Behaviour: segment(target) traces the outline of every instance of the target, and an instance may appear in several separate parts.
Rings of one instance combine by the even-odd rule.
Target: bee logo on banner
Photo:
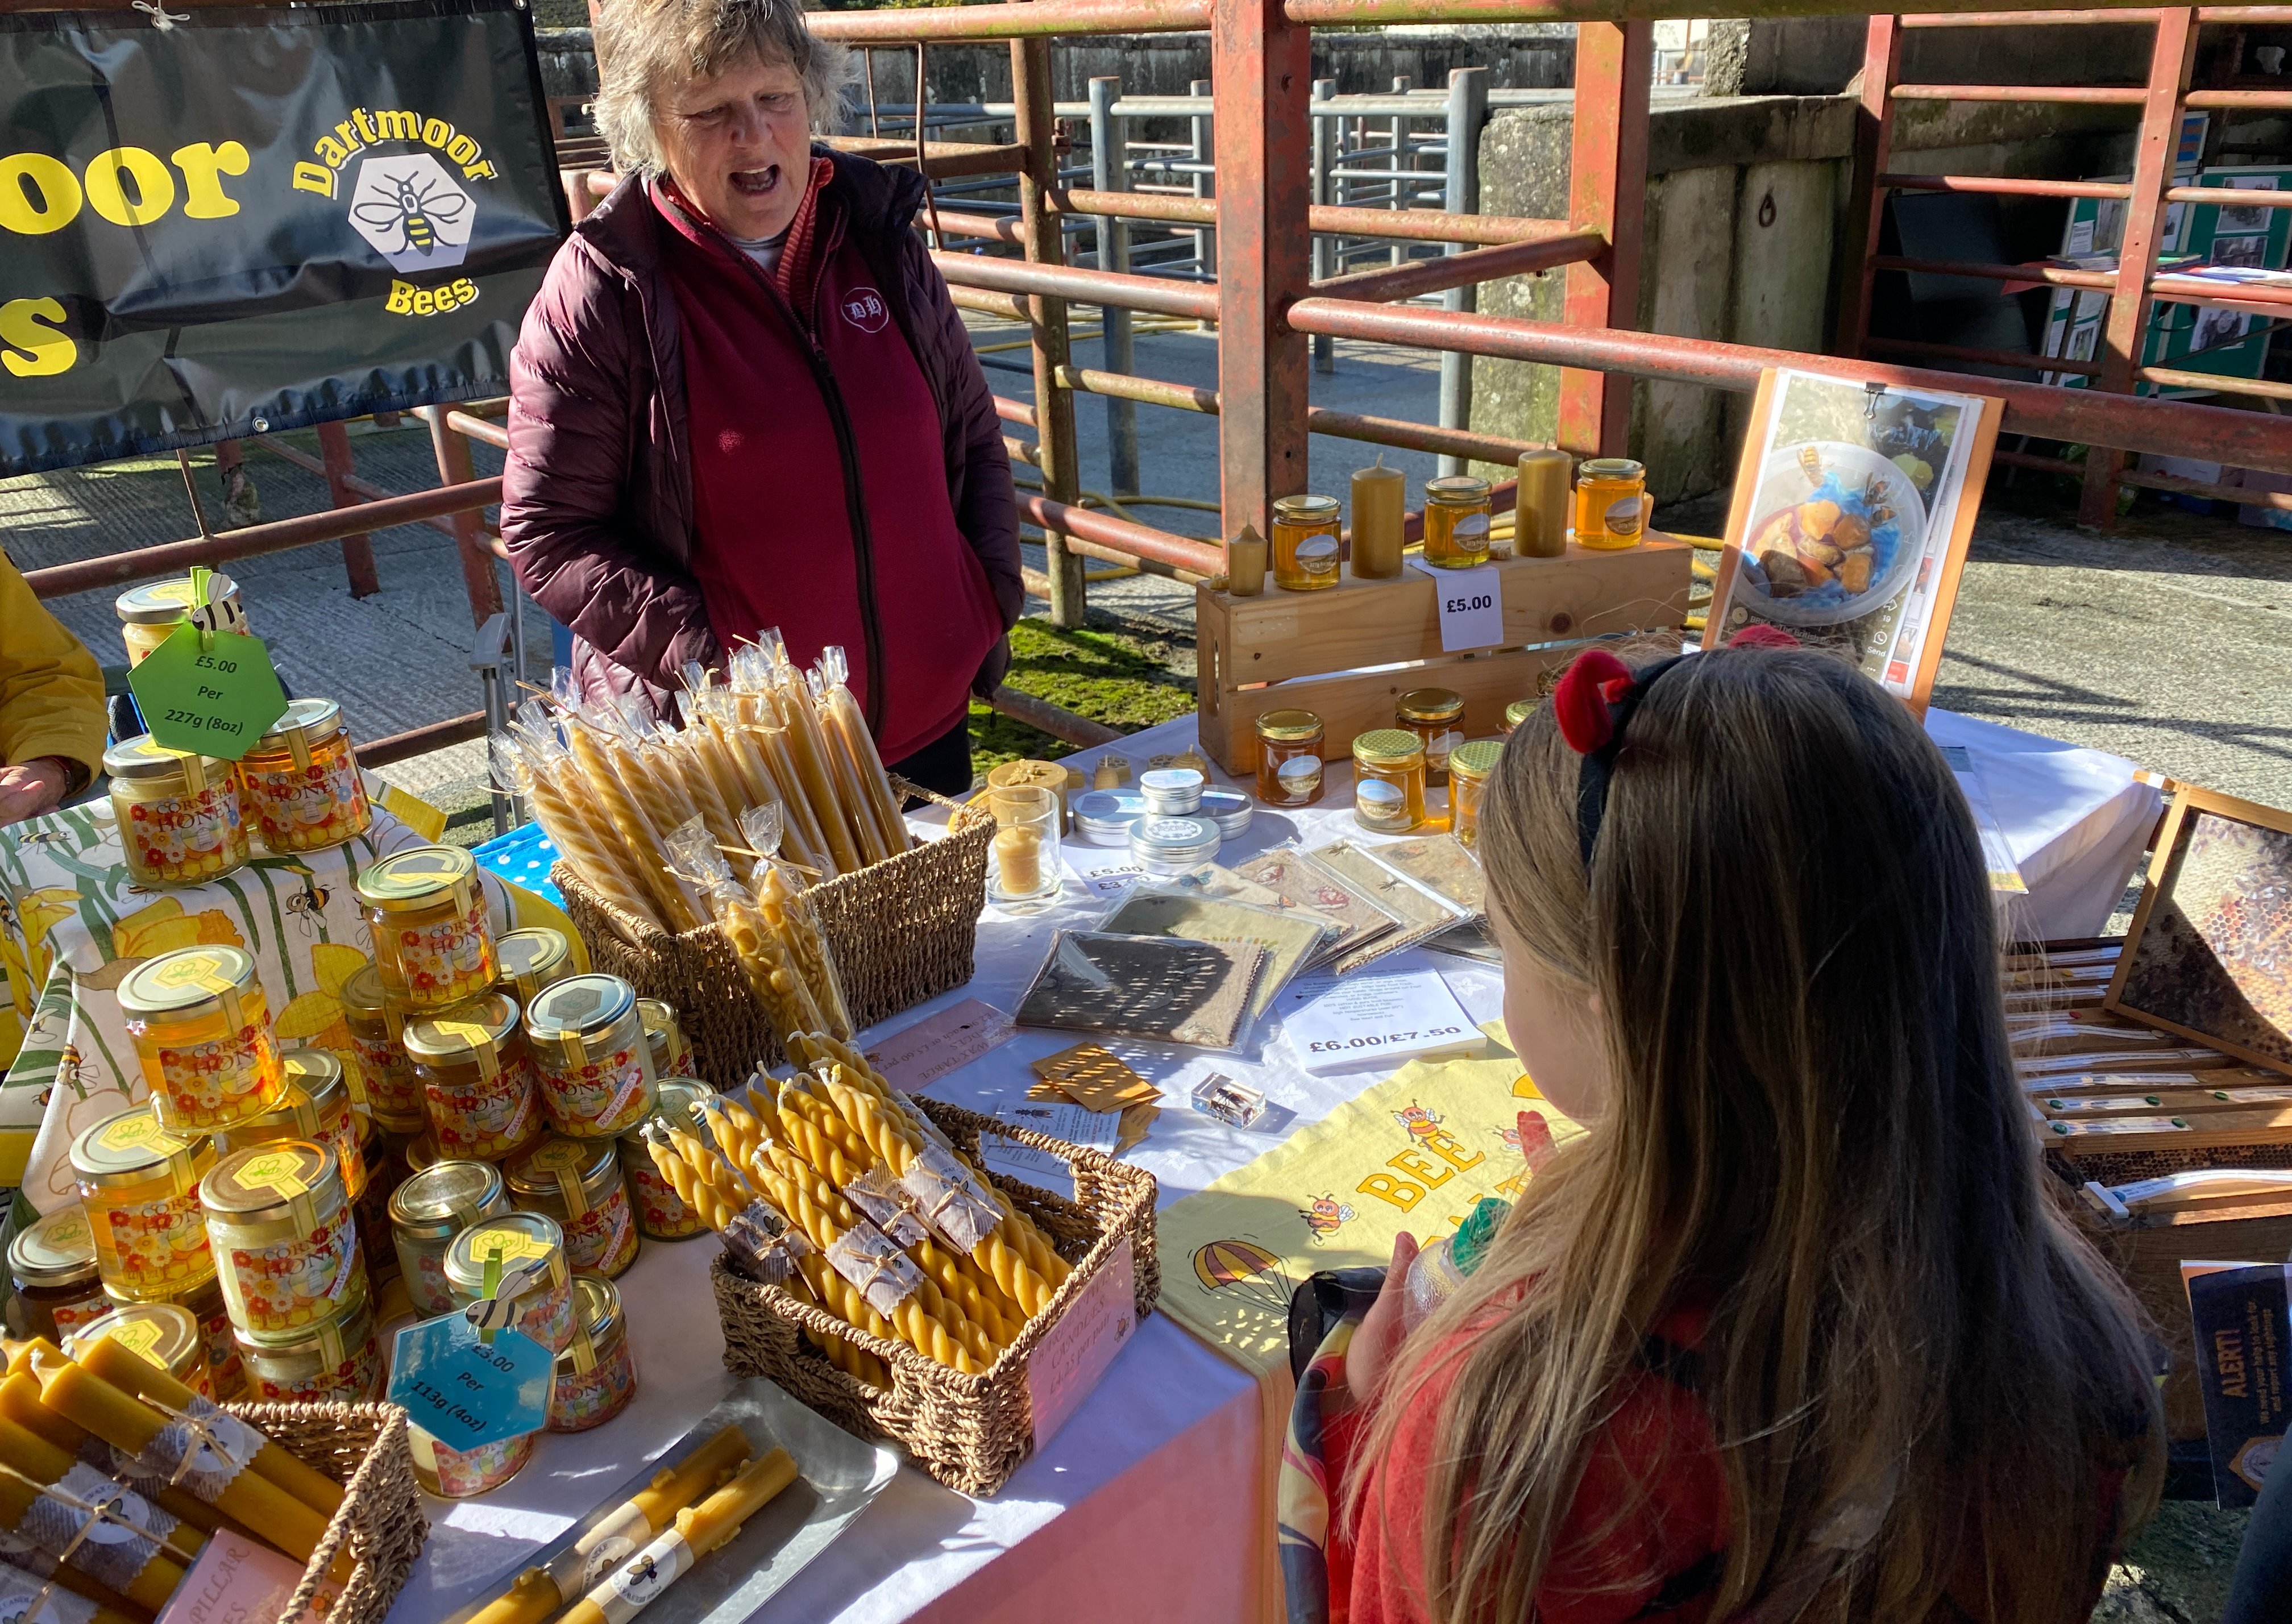
[[[0,477],[502,392],[521,319],[568,227],[527,12],[513,0],[388,0],[311,8],[202,9],[165,28],[134,12],[0,15],[11,73],[0,78]]]

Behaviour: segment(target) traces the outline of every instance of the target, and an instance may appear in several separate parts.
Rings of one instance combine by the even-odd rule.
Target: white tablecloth
[[[1228,1624],[1257,1617],[1258,1575],[1271,1539],[1270,1508],[1260,1506],[1261,1419],[1253,1379],[1158,1315],[1147,1321],[1073,1418],[989,1502],[956,1496],[908,1468],[842,1539],[755,1615],[762,1624],[858,1620],[1090,1619],[1091,1624]],[[391,1617],[393,1624],[427,1624],[504,1585],[532,1553],[670,1445],[730,1386],[706,1275],[715,1242],[706,1238],[647,1247],[623,1282],[634,1339],[640,1392],[628,1412],[588,1434],[545,1437],[521,1476],[481,1501],[432,1504],[432,1539]],[[2090,933],[2121,889],[2156,810],[2156,796],[2122,761],[1936,711],[1928,723],[1938,740],[1966,744],[2031,890],[2031,917],[2063,922],[2058,933]],[[1240,1060],[1174,1052],[1140,1067],[1166,1091],[1162,1115],[1130,1159],[1157,1175],[1164,1204],[1247,1162],[1377,1079],[1382,1070],[1322,1078],[1302,1071],[1276,1036]],[[1021,918],[989,908],[972,982],[863,1036],[863,1045],[970,997],[1010,1010],[1058,928],[1083,926],[1103,912],[1109,900],[1072,881],[1054,909]],[[1027,1032],[930,1087],[930,1096],[989,1111],[1024,1099],[1029,1062],[1069,1045],[1072,1034]],[[1221,852],[1228,861],[1292,837],[1360,836],[1350,815],[1350,767],[1334,764],[1324,804],[1295,815],[1258,810],[1252,829]],[[1283,1110],[1256,1132],[1231,1129],[1187,1109],[1186,1091],[1212,1067],[1246,1078]],[[1390,969],[1437,966],[1476,1023],[1500,1013],[1500,979],[1489,966],[1419,950],[1385,961]],[[1145,761],[1193,744],[1189,717],[1072,759],[1085,770],[1102,753]]]

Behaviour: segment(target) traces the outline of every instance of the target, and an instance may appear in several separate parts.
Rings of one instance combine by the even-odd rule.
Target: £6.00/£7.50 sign
[[[262,641],[239,630],[214,628],[226,618],[208,598],[209,570],[194,568],[191,616],[129,673],[129,685],[154,742],[165,748],[233,761],[240,759],[285,712],[288,702]]]

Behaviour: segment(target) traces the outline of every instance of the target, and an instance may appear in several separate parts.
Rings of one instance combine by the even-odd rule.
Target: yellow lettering
[[[173,206],[175,195],[174,178],[157,155],[139,147],[123,146],[100,153],[87,164],[84,177],[86,201],[104,220],[123,227],[142,226],[162,218]],[[128,196],[127,180],[133,181],[134,198]]]
[[[488,179],[497,178],[497,171],[488,159],[464,166],[463,172],[464,177],[470,179]]]
[[[340,137],[343,144],[353,151],[361,149],[365,144],[349,119],[335,125],[335,133]]]
[[[1458,1170],[1465,1170],[1478,1165],[1486,1159],[1485,1152],[1473,1151],[1441,1129],[1420,1138],[1420,1143],[1432,1150]]]
[[[26,236],[45,235],[67,226],[78,214],[84,198],[78,181],[63,163],[46,154],[26,152],[0,157],[0,228]]]
[[[1455,1176],[1453,1169],[1443,1168],[1411,1148],[1401,1151],[1388,1159],[1386,1165],[1422,1181],[1427,1189],[1435,1188]]]
[[[320,137],[313,145],[314,153],[331,168],[339,169],[347,160],[351,153],[343,144],[330,135]]]
[[[335,196],[335,176],[333,171],[319,163],[303,161],[295,165],[292,183],[295,189],[306,190],[330,198]]]
[[[414,295],[414,313],[419,316],[428,316],[438,312],[437,295],[430,290],[420,290]]]
[[[22,377],[51,376],[69,370],[77,362],[77,343],[60,328],[67,315],[63,304],[52,297],[12,300],[0,304],[0,361],[12,376]]]
[[[443,119],[432,117],[425,121],[421,136],[427,146],[441,149],[446,148],[456,133],[454,126]]]
[[[412,311],[415,291],[411,284],[393,279],[384,309],[388,313],[407,314]]]
[[[453,287],[458,296],[460,303],[464,305],[475,302],[480,295],[479,290],[472,279],[464,278],[456,280]]]
[[[479,144],[465,134],[456,134],[446,148],[447,157],[456,165],[468,165],[475,160],[480,151]]]
[[[421,116],[412,110],[379,110],[371,116],[377,141],[398,140],[411,141],[420,140]]]
[[[222,174],[243,175],[248,172],[251,158],[244,145],[233,140],[219,145],[198,143],[180,148],[170,154],[170,160],[183,174],[186,190],[185,214],[192,219],[221,219],[238,214],[240,204],[224,193],[219,180]],[[327,190],[331,194],[331,176]]]
[[[362,140],[370,143],[378,138],[367,110],[361,108],[353,108],[351,117]]]
[[[1375,1173],[1362,1180],[1357,1186],[1357,1193],[1376,1196],[1405,1211],[1413,1208],[1426,1193],[1423,1186],[1382,1173]]]

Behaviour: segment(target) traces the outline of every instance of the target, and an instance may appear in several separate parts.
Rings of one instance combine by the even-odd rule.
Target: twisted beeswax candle
[[[109,1447],[43,1402],[36,1379],[28,1370],[0,1380],[0,1418],[6,1418],[65,1452],[99,1466],[109,1462]],[[153,1488],[140,1483],[133,1485],[165,1511],[209,1534],[222,1526],[225,1521],[214,1508],[179,1488]]]
[[[76,1456],[61,1450],[20,1425],[0,1418],[0,1461],[40,1483],[56,1483],[78,1462]],[[164,1543],[187,1563],[195,1560],[206,1543],[206,1534],[188,1526],[178,1526],[168,1532]]]
[[[695,1561],[731,1539],[746,1521],[794,1482],[797,1475],[794,1460],[784,1449],[776,1449],[751,1461],[728,1483],[698,1505],[676,1513],[675,1525],[625,1562],[561,1617],[557,1624],[622,1624],[693,1565]]]

